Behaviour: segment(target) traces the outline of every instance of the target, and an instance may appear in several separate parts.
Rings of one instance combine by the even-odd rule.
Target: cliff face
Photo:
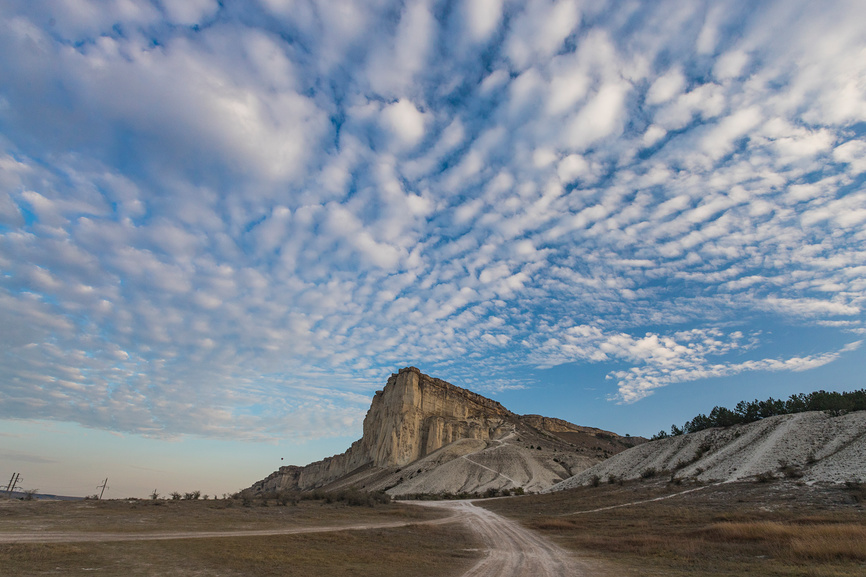
[[[452,442],[462,438],[487,440],[497,434],[513,414],[496,402],[438,379],[431,378],[412,366],[391,376],[384,390],[377,392],[365,420],[361,448],[375,466],[385,467],[394,466],[400,467],[415,461]]]
[[[459,439],[471,439],[486,441],[504,434],[516,416],[497,402],[421,373],[417,368],[408,367],[391,376],[383,390],[376,392],[363,424],[363,437],[354,443],[346,452],[303,467],[282,467],[267,478],[253,485],[252,489],[256,491],[295,489],[307,490],[323,486],[362,468],[398,468],[418,460]]]

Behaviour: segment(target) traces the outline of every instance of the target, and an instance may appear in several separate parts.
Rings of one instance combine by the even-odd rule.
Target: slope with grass
[[[727,481],[746,479],[768,480],[779,477],[798,479],[805,483],[841,483],[866,480],[866,410],[839,415],[822,412],[810,412],[772,417],[748,424],[702,430],[695,433],[651,441],[623,452],[553,486],[550,490],[556,491],[584,485],[604,483],[610,480],[650,478],[663,475],[674,480]]]

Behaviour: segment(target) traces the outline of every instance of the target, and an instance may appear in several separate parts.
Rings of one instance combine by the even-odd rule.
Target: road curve
[[[517,523],[488,510],[476,506],[470,501],[438,501],[418,503],[424,505],[445,508],[450,510],[477,534],[486,548],[486,555],[461,577],[590,577],[590,568],[588,564],[577,560],[568,552]]]

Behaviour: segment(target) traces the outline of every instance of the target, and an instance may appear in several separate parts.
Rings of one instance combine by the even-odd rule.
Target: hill
[[[753,423],[706,429],[693,433],[655,440],[627,450],[554,486],[549,490],[554,491],[611,480],[647,478],[658,475],[669,475],[673,481],[691,479],[707,482],[723,482],[748,479],[768,480],[774,477],[796,478],[807,484],[857,482],[866,481],[866,410],[840,414],[832,412],[812,411],[769,417]]]
[[[508,490],[541,491],[621,451],[647,440],[639,437],[625,437],[603,430],[575,425],[563,420],[534,415],[517,415],[491,399],[424,374],[415,367],[407,367],[392,375],[383,390],[376,392],[363,424],[363,436],[344,453],[304,466],[285,466],[250,487],[255,492],[361,489],[371,491],[385,491],[394,496],[427,493],[471,493]]]

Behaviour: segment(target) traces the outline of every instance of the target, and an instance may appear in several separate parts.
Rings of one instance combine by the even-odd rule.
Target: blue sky
[[[26,486],[84,495],[107,475],[115,497],[198,488],[211,494],[238,490],[288,462],[300,464],[341,451],[358,436],[373,393],[393,371],[407,365],[494,398],[518,413],[537,412],[624,433],[648,435],[721,404],[819,389],[863,388],[866,290],[866,6],[861,2],[512,1],[96,0],[0,0],[0,425],[2,476],[21,471]]]

